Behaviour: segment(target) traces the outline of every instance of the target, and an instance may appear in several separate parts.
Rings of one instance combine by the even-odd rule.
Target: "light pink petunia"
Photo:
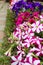
[[[41,47],[40,43],[41,44],[42,41],[43,43],[43,38],[39,38],[38,36],[36,37],[32,37],[31,42],[31,44],[34,44],[35,46],[40,48]]]
[[[32,57],[30,53],[29,53],[25,59],[25,64],[23,65],[40,65],[40,60],[37,58]],[[29,55],[30,55],[30,56],[29,57]]]
[[[18,54],[17,56],[13,56],[11,57],[12,61],[11,60],[11,65],[23,65],[24,64],[24,60],[22,58],[22,54]]]
[[[25,22],[24,23],[19,25],[16,29],[15,31],[14,29],[13,36],[17,38],[18,38],[20,44],[22,44],[22,46],[25,46],[29,47],[30,45],[31,39],[34,35],[34,34],[31,29],[27,26]]]
[[[20,45],[18,46],[17,47],[17,54],[19,54],[19,53],[23,55],[25,55],[25,51],[24,53],[22,46]]]
[[[13,35],[15,37],[19,39],[20,41],[21,39],[21,29],[20,28],[16,28],[16,30],[14,30]]]
[[[39,32],[43,31],[43,24],[40,24],[40,21],[36,21],[36,23],[34,23],[30,26],[32,26],[32,31],[34,32],[41,33]]]
[[[43,56],[43,46],[41,45],[42,46],[38,48],[34,47],[30,50],[30,52],[34,52],[37,56]]]

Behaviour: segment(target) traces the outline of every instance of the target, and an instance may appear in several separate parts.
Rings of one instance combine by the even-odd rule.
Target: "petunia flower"
[[[35,23],[35,19],[34,18],[30,18],[29,21],[29,23],[32,23],[30,24]]]
[[[17,47],[17,54],[19,54],[19,53],[23,55],[25,55],[25,51],[24,53],[22,46],[20,45],[18,46]]]
[[[41,33],[39,32],[43,31],[43,24],[40,24],[40,21],[36,21],[36,23],[34,23],[30,26],[32,26],[32,31],[34,32]]]
[[[28,54],[25,59],[25,64],[23,65],[40,65],[40,60],[37,58],[31,56],[31,53],[29,57],[29,54]]]
[[[40,15],[40,20],[43,21],[43,15]]]
[[[39,16],[39,12],[35,11],[37,12],[33,12],[33,16]]]
[[[33,45],[31,44],[35,45],[35,46],[40,48],[41,47],[40,43],[41,44],[42,41],[43,43],[43,38],[39,38],[38,36],[36,37],[32,37],[30,44]]]
[[[10,57],[11,55],[11,48],[3,54],[5,54],[5,55]]]
[[[26,47],[29,48],[30,46],[31,38],[29,38],[27,37],[24,41],[23,39],[20,41],[22,45],[22,47]]]
[[[43,46],[41,44],[40,47],[36,48],[37,47],[33,47],[30,51],[30,52],[34,52],[37,56],[43,56]]]
[[[11,60],[11,65],[23,65],[24,64],[24,60],[22,58],[22,54],[18,54],[17,56],[11,56],[12,62]]]
[[[21,39],[21,29],[20,28],[16,28],[16,30],[14,30],[13,35],[15,37],[19,39],[20,41]]]
[[[30,15],[30,13],[28,12],[23,12],[19,14],[17,20],[16,19],[16,24],[17,26],[23,23],[23,21],[25,21]]]

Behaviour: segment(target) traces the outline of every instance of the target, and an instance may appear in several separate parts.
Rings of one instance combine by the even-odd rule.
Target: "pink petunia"
[[[37,56],[43,56],[43,46],[41,44],[41,46],[37,48],[35,47],[33,47],[30,51],[30,52],[34,52]]]
[[[40,48],[41,47],[40,43],[41,44],[42,41],[43,43],[43,38],[39,38],[38,36],[36,37],[32,37],[31,41],[31,45],[34,44],[32,45],[36,45],[35,46]]]
[[[16,37],[17,37],[20,43],[21,44],[23,45],[21,46],[25,46],[29,47],[30,45],[31,39],[34,35],[34,34],[31,29],[27,26],[25,22],[24,23],[19,25],[16,29],[15,31],[14,29],[13,36]]]
[[[25,64],[23,65],[40,65],[40,60],[37,58],[32,57],[30,53],[29,54],[26,56],[25,60]],[[29,55],[30,54],[30,57]]]
[[[32,23],[30,24],[35,23],[35,19],[34,18],[30,18],[29,21],[29,23]]]
[[[16,28],[16,30],[14,30],[13,35],[15,37],[19,39],[20,41],[21,39],[21,29],[20,28]]]
[[[34,23],[30,26],[32,26],[32,31],[34,32],[41,33],[39,32],[43,31],[43,24],[40,24],[40,21],[36,21],[36,23]]]
[[[24,53],[22,46],[20,45],[18,46],[17,47],[17,54],[19,54],[19,53],[23,55],[25,55],[25,51]]]
[[[24,64],[24,60],[22,58],[22,54],[18,54],[17,56],[11,56],[12,62],[11,60],[11,65],[23,65]]]
[[[19,14],[17,19],[16,20],[16,24],[17,26],[23,23],[30,15],[30,13],[28,12],[23,12]]]

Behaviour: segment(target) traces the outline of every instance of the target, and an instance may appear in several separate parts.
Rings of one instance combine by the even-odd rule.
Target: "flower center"
[[[38,28],[38,26],[35,27]]]

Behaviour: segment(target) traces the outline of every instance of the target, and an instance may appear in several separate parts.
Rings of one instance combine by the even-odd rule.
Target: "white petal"
[[[41,53],[43,54],[43,50]]]
[[[10,57],[12,58],[12,60],[16,61],[17,60],[14,56]]]
[[[34,47],[34,48],[30,50],[34,51],[37,50],[35,51],[40,51],[40,49]]]
[[[28,36],[26,35],[21,37],[23,38],[24,39]]]
[[[32,65],[30,63],[26,63],[23,65]]]
[[[37,25],[34,23],[30,26],[35,27]]]
[[[41,15],[40,14],[40,18],[43,18]]]
[[[30,57],[32,54],[33,53],[28,53],[27,57]]]
[[[18,58],[18,60],[20,60],[21,62],[22,58],[22,54],[20,54]]]
[[[40,33],[40,29],[37,28],[36,31],[38,33]]]
[[[40,41],[38,40],[36,40],[37,44],[40,44]]]
[[[33,51],[33,53],[36,49],[34,46],[30,51]]]
[[[19,32],[16,32],[15,36],[17,36]]]
[[[29,62],[32,63],[32,59],[33,60],[31,55],[29,58]]]
[[[17,65],[18,61],[14,62],[10,65]]]
[[[27,39],[24,41],[29,43],[29,40]]]
[[[22,51],[17,51],[17,55],[18,54]]]
[[[34,65],[38,65],[40,62],[40,60],[35,60],[34,63]]]
[[[32,30],[29,28],[28,31],[29,32]]]
[[[40,21],[37,21],[36,23],[37,27],[40,23]]]
[[[19,65],[22,65],[21,61],[20,63],[19,61]]]
[[[31,33],[30,36],[34,36],[34,33]]]
[[[31,31],[35,32],[36,28],[37,27],[31,29],[33,30]]]
[[[22,32],[22,36],[23,35],[26,33]]]

